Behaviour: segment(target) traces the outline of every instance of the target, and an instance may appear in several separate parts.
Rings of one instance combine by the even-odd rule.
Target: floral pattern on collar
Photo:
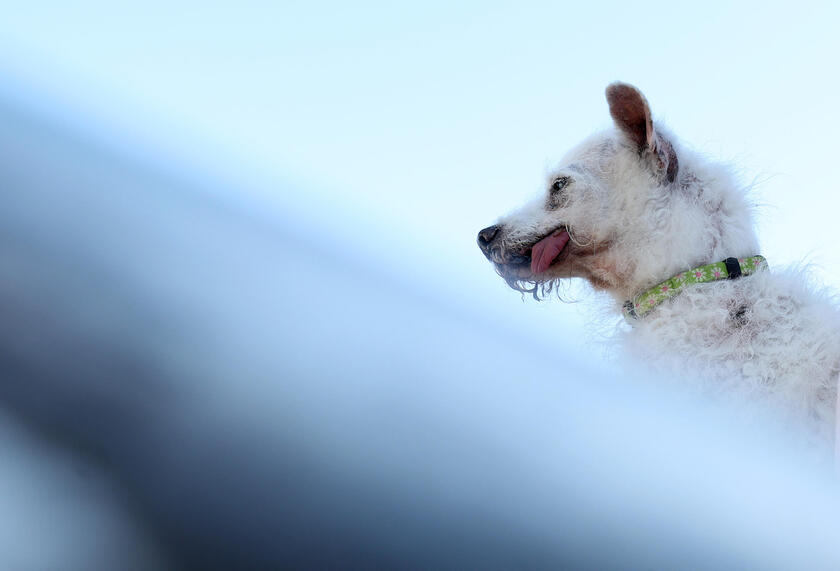
[[[692,285],[711,282],[731,278],[725,260],[691,269],[680,273],[665,281],[658,284],[624,303],[623,312],[625,319],[632,324],[636,320],[641,318],[661,303],[677,295]],[[767,261],[762,255],[736,259],[740,267],[742,276],[747,276],[761,269],[768,269]]]

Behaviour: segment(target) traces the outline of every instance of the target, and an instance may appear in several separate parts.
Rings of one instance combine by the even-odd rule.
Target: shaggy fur
[[[546,194],[479,233],[479,246],[510,286],[538,297],[549,292],[558,280],[578,277],[611,294],[618,312],[623,302],[684,270],[729,258],[760,254],[750,207],[742,190],[727,169],[683,148],[671,133],[654,124],[648,103],[636,88],[618,82],[607,87],[607,99],[616,128],[593,136],[568,153],[548,178]],[[656,308],[621,335],[626,352],[705,391],[742,402],[768,404],[792,427],[803,428],[809,442],[826,451],[833,450],[838,371],[840,367],[840,317],[833,304],[807,286],[800,272],[771,270],[734,280],[697,285]],[[569,239],[547,270],[533,272],[532,249],[566,231]]]

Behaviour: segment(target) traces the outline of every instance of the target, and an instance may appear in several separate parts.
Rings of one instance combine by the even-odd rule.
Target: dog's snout
[[[478,233],[477,241],[479,246],[482,250],[487,250],[487,249],[497,235],[500,228],[497,224],[483,229]]]

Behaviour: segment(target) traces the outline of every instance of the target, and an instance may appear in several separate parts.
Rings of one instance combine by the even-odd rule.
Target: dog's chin
[[[530,281],[535,279],[530,270],[530,261],[523,263],[516,263],[494,264],[498,274],[507,281],[514,280],[525,280]]]
[[[565,250],[551,264],[547,269],[541,272],[535,273],[531,272],[531,264],[530,257],[526,262],[514,263],[494,264],[498,274],[506,280],[515,280],[537,284],[551,281],[559,278],[570,277],[565,263],[569,256]]]
[[[530,270],[530,264],[514,265],[496,265],[497,272],[505,281],[510,288],[524,294],[530,294],[537,300],[547,297],[555,287],[559,280],[570,277],[563,269],[562,265],[556,263],[547,270],[538,274],[533,274]]]

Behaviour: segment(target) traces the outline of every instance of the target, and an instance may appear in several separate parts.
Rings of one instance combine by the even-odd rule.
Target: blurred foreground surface
[[[634,378],[612,379],[547,341],[544,348],[460,310],[352,258],[352,239],[337,245],[319,238],[327,227],[352,229],[352,220],[315,220],[308,232],[276,212],[258,212],[80,140],[7,105],[0,108],[0,397],[6,410],[0,461],[0,567],[88,569],[341,567],[492,568],[828,568],[840,566],[838,503],[832,482],[796,468],[786,448],[744,435],[719,412],[693,407],[674,395],[652,392]]]

